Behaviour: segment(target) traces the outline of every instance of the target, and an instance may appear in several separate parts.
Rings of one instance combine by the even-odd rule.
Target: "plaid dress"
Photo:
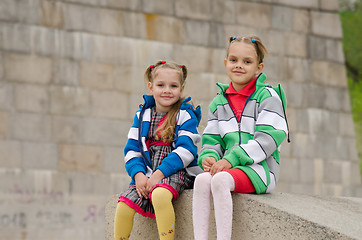
[[[162,163],[162,161],[172,150],[171,145],[161,144],[157,144],[160,142],[155,139],[157,127],[163,123],[160,123],[161,119],[165,117],[166,113],[159,113],[155,111],[155,108],[152,108],[152,113],[151,124],[148,136],[149,150],[151,158],[152,164],[152,170],[156,171],[158,166]],[[137,193],[135,184],[131,184],[127,190],[121,194],[119,198],[119,202],[124,202],[140,214],[146,217],[155,218],[154,210],[150,199],[145,199],[143,196],[139,197]],[[172,192],[175,200],[184,189],[192,188],[194,181],[194,177],[188,174],[185,169],[183,169],[168,177],[161,180],[155,187],[162,187],[166,188]]]

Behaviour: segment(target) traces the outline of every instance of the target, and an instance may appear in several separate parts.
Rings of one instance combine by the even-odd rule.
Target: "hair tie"
[[[232,41],[236,39],[238,37],[234,36],[232,37]]]
[[[255,43],[255,39],[253,38],[251,38],[252,43]]]
[[[161,61],[162,64],[165,64],[167,62],[165,61]]]
[[[156,66],[154,65],[150,65],[149,68],[152,69]]]
[[[182,68],[183,68],[183,65],[178,65]]]

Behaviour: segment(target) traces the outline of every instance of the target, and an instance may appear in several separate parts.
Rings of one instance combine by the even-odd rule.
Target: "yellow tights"
[[[172,203],[173,194],[167,189],[162,187],[158,187],[153,190],[151,197],[152,202],[155,212],[157,226],[160,240],[173,240],[175,231],[175,216],[174,209]],[[114,234],[115,240],[128,240],[133,226],[133,219],[136,211],[123,202],[119,202],[117,206],[115,217]]]

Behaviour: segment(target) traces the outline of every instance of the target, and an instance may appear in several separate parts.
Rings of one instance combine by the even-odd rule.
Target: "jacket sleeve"
[[[138,172],[142,172],[146,175],[146,166],[139,148],[138,142],[139,122],[139,112],[140,114],[139,110],[134,117],[134,121],[129,131],[128,136],[128,140],[126,144],[124,149],[125,161],[125,168],[127,172],[132,179],[134,179],[134,177]]]
[[[274,90],[268,90],[264,90],[270,92],[269,96],[263,99],[260,104],[258,110],[258,115],[256,121],[254,137],[245,144],[242,144],[232,149],[224,158],[228,160],[234,167],[239,165],[243,166],[261,162],[269,157],[275,152],[286,137],[288,133],[287,125],[281,101],[279,97]]]
[[[197,144],[200,140],[200,135],[198,134],[197,127],[199,122],[195,114],[191,110],[185,110],[181,109],[178,114],[177,119],[177,125],[175,131],[176,136],[174,142],[174,149],[163,159],[161,164],[157,168],[167,177],[188,166],[197,156]]]
[[[218,121],[217,110],[213,112],[212,113],[211,108],[209,108],[208,115],[208,122],[206,127],[204,130],[202,137],[202,147],[200,151],[200,155],[198,159],[198,164],[202,169],[202,161],[207,157],[213,157],[217,161],[221,159],[223,157],[225,149],[225,145],[221,137],[219,129]]]

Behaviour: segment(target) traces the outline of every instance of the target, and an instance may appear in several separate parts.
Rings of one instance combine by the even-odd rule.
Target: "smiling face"
[[[258,62],[257,54],[255,49],[253,45],[248,43],[240,42],[235,42],[230,45],[227,58],[224,60],[225,68],[235,90],[238,91],[245,87],[248,83],[254,79],[262,70],[265,64]]]
[[[180,84],[180,75],[177,71],[173,69],[162,68],[157,70],[153,79],[153,81],[148,83],[148,87],[150,94],[152,94],[155,100],[156,104],[156,112],[168,112],[172,107],[172,105],[176,103],[180,98],[183,92],[184,86]]]

